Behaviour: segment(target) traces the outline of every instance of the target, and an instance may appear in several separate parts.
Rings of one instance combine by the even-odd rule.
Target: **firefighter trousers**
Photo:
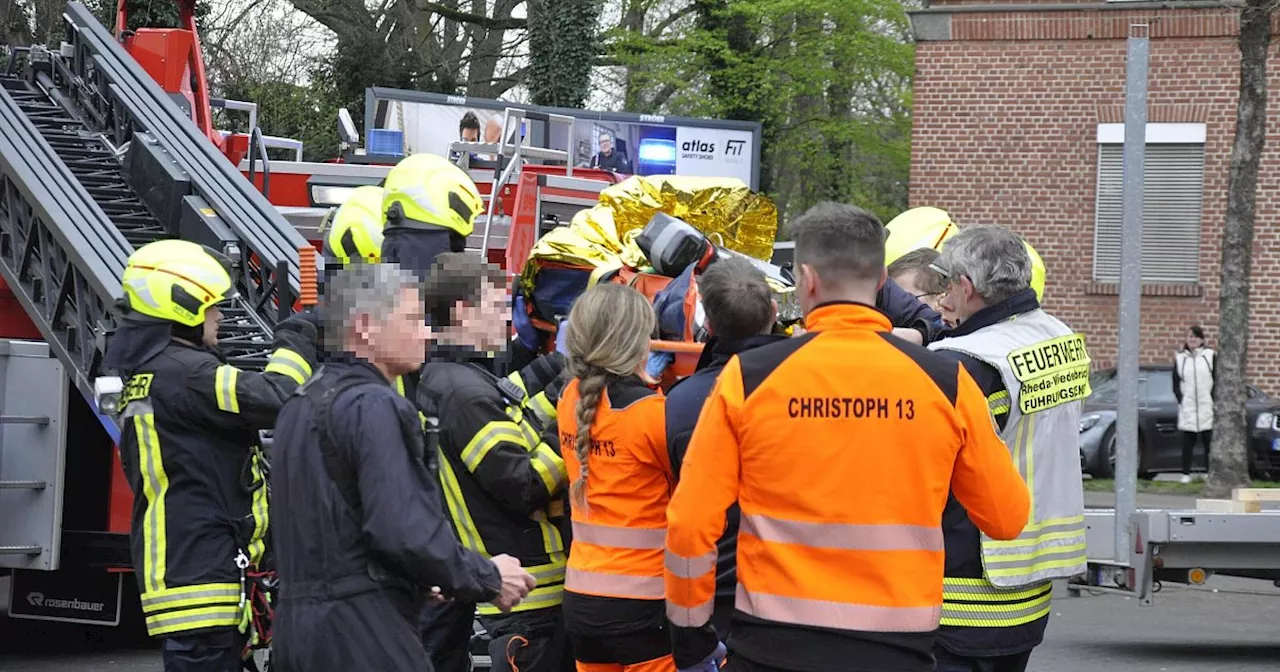
[[[560,607],[547,608],[496,616],[482,616],[478,619],[490,637],[489,648],[492,672],[572,672],[574,668],[573,660],[570,656]]]
[[[655,628],[621,636],[589,637],[569,636],[569,640],[576,662],[576,672],[674,672],[675,665],[670,646],[670,635],[666,629]]]
[[[241,634],[233,630],[221,630],[193,635],[180,635],[163,638],[163,660],[164,672],[241,672],[242,668],[241,656],[245,641]]]

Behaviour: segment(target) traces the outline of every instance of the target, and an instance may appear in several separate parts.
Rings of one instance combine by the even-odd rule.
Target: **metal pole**
[[[1119,397],[1116,438],[1115,509],[1115,561],[1127,563],[1130,556],[1129,520],[1135,508],[1138,453],[1138,377],[1139,371],[1143,198],[1149,45],[1148,24],[1131,24],[1127,44],[1125,127],[1123,153],[1123,222],[1121,236],[1121,263],[1117,371]]]

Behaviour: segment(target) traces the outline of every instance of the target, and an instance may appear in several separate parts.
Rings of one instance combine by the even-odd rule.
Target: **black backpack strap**
[[[358,484],[353,471],[337,445],[332,432],[331,415],[333,405],[339,395],[352,388],[372,383],[354,376],[338,376],[334,379],[326,380],[323,371],[312,380],[317,381],[320,392],[319,399],[315,399],[316,409],[316,421],[320,431],[320,446],[323,462],[330,479],[334,481],[347,505],[359,517],[361,511]],[[305,395],[310,396],[307,391],[299,390]],[[309,388],[312,381],[308,381]]]

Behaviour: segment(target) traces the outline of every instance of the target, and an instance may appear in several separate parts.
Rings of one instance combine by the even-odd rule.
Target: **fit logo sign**
[[[727,156],[741,156],[746,144],[744,140],[729,140],[726,144],[726,148],[725,152]]]

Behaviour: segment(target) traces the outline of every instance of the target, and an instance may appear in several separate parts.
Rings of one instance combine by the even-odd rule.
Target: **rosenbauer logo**
[[[101,602],[85,602],[74,598],[70,600],[51,598],[46,598],[44,594],[39,592],[29,592],[26,597],[29,604],[38,608],[51,609],[63,609],[81,611],[102,612],[105,608],[105,604]]]

